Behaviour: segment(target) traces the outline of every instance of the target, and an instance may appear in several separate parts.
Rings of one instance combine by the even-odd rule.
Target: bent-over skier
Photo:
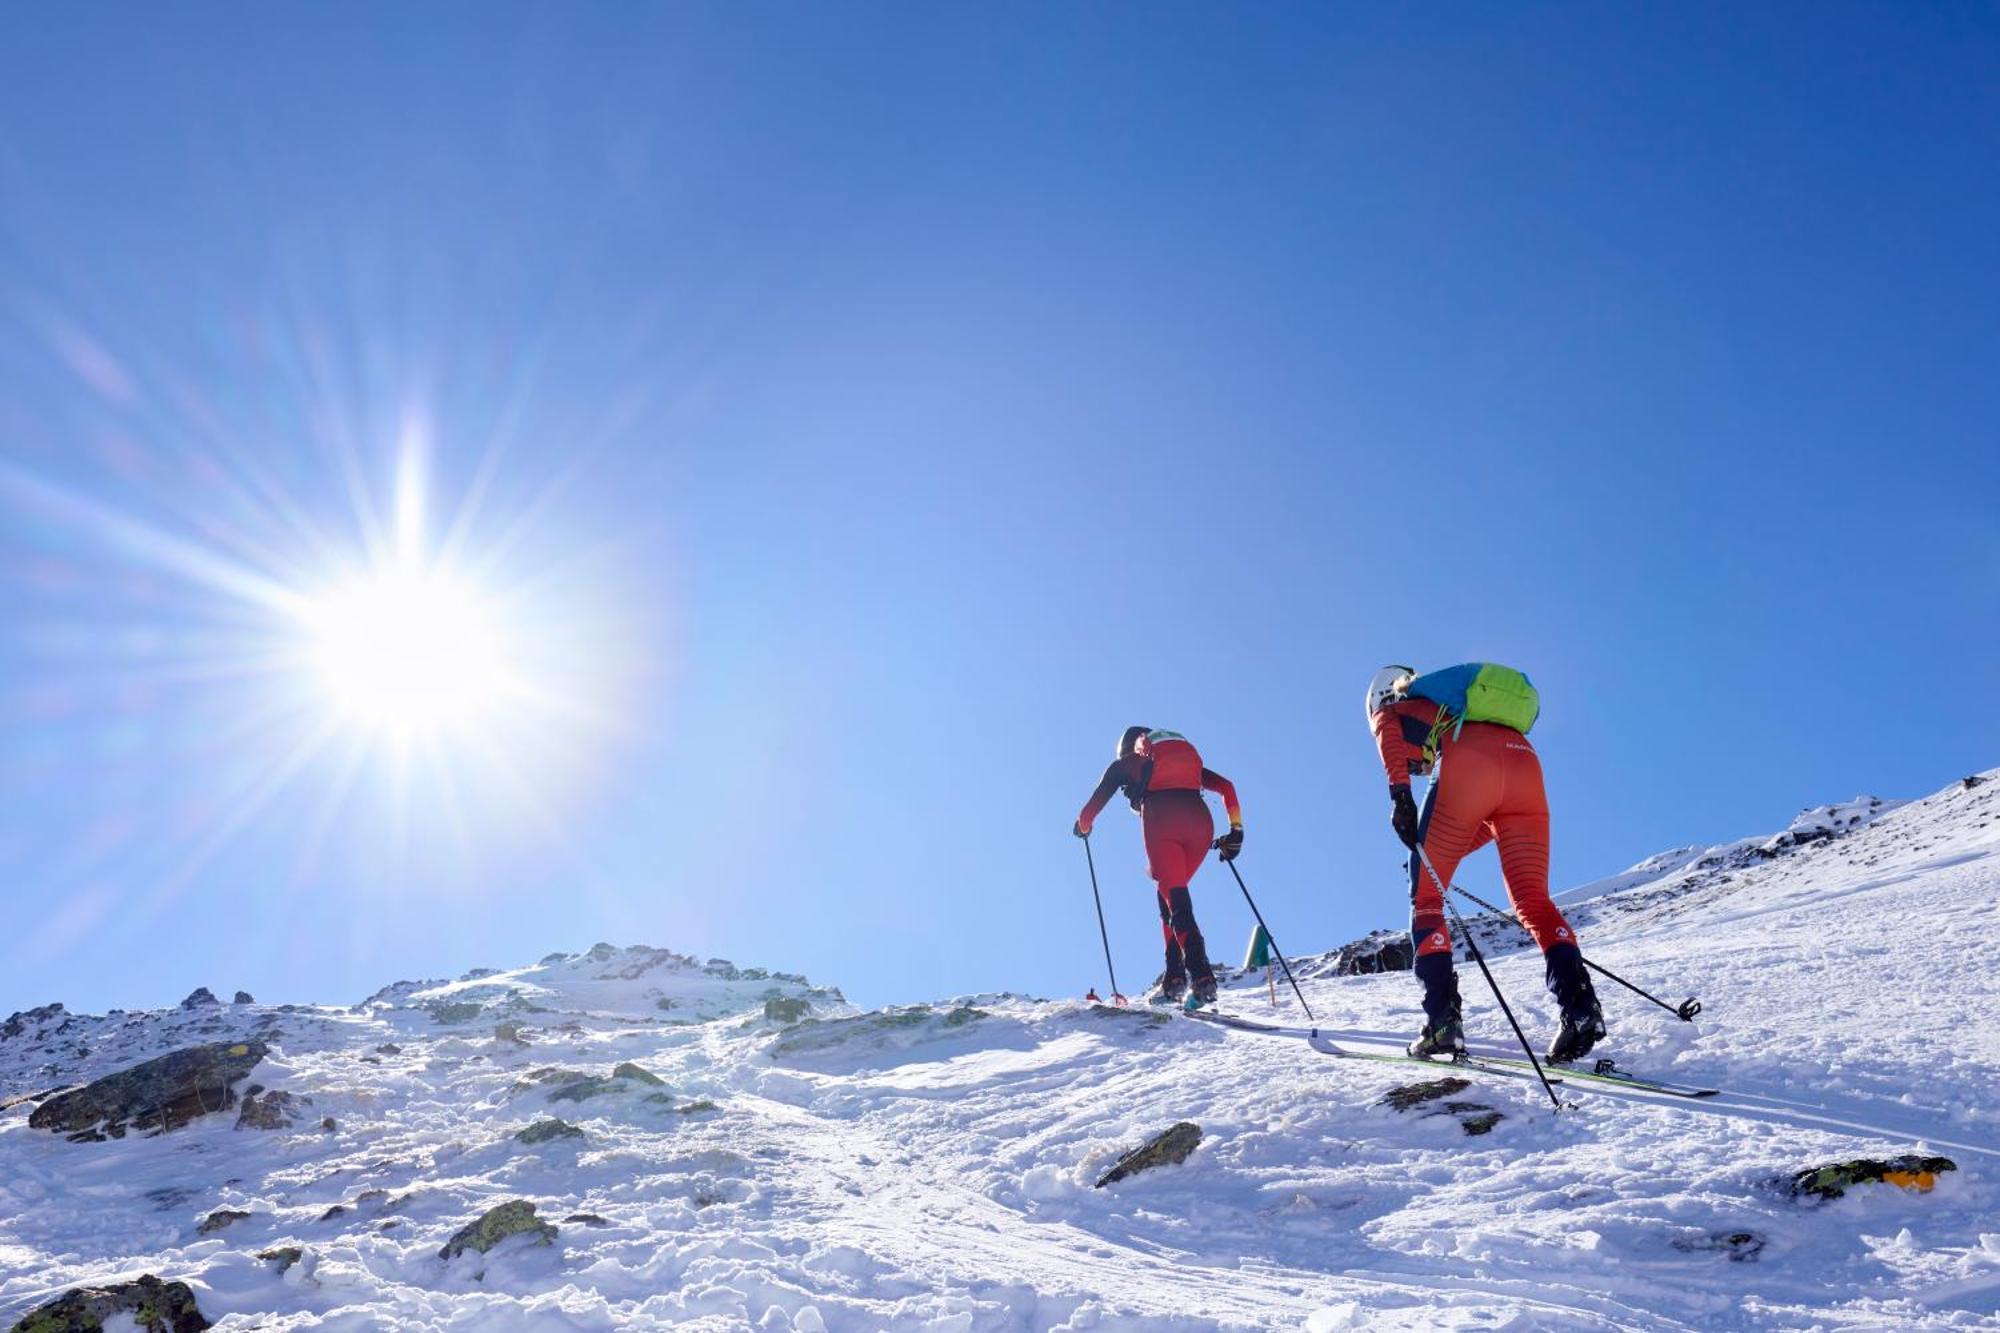
[[[1150,875],[1156,883],[1164,941],[1165,965],[1160,984],[1161,998],[1179,1002],[1191,986],[1196,1003],[1213,1003],[1217,982],[1192,910],[1189,884],[1214,841],[1214,821],[1202,792],[1216,791],[1223,799],[1231,830],[1216,844],[1221,860],[1233,860],[1243,844],[1242,817],[1235,788],[1229,780],[1203,766],[1199,753],[1185,737],[1171,731],[1135,726],[1124,731],[1115,757],[1075,822],[1073,833],[1088,838],[1095,819],[1116,792],[1122,791],[1141,819]]]
[[[1491,664],[1471,663],[1421,675],[1406,666],[1386,666],[1369,682],[1367,716],[1389,781],[1394,832],[1413,853],[1409,861],[1416,974],[1424,988],[1424,1028],[1408,1049],[1412,1055],[1457,1054],[1464,1050],[1459,997],[1442,892],[1417,855],[1420,844],[1445,887],[1464,857],[1495,841],[1512,908],[1544,954],[1546,984],[1561,1010],[1561,1027],[1547,1053],[1551,1062],[1566,1063],[1585,1055],[1605,1033],[1601,1010],[1572,928],[1549,896],[1549,813],[1540,759],[1526,734],[1539,712],[1539,698],[1525,674]],[[1410,782],[1415,775],[1432,775],[1422,812],[1414,804]]]

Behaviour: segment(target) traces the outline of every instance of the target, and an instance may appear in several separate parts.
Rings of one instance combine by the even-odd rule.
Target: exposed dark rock
[[[1412,970],[1414,957],[1413,946],[1407,931],[1377,930],[1362,939],[1346,944],[1335,955],[1332,969],[1333,975],[1359,975]]]
[[[179,1008],[185,1012],[205,1007],[218,1007],[221,1001],[206,987],[198,987],[180,1003]]]
[[[311,1099],[282,1090],[265,1092],[254,1085],[245,1095],[235,1129],[280,1130],[295,1127],[303,1112],[302,1108],[311,1104]]]
[[[61,1085],[11,1097],[0,1099],[0,1113],[16,1106],[29,1103],[39,1104],[60,1093],[74,1089],[78,1085]]]
[[[232,1004],[237,1005],[254,1005],[256,1001],[252,995],[246,991],[239,990],[235,992]]]
[[[1795,1195],[1834,1199],[1842,1197],[1847,1188],[1864,1183],[1881,1182],[1920,1192],[1927,1192],[1934,1186],[1936,1174],[1957,1169],[1955,1162],[1947,1158],[1908,1154],[1886,1159],[1855,1159],[1800,1171],[1791,1176],[1790,1189]]]
[[[543,1066],[530,1071],[521,1077],[515,1085],[517,1090],[527,1090],[537,1085],[574,1081],[591,1077],[585,1071],[553,1066]]]
[[[613,1079],[630,1080],[657,1087],[666,1087],[665,1081],[660,1077],[632,1062],[621,1062],[612,1071]]]
[[[381,1043],[374,1048],[377,1054],[392,1056],[401,1055],[401,1047],[393,1043]]]
[[[549,1093],[549,1100],[581,1102],[600,1095],[629,1091],[634,1083],[664,1088],[664,1080],[635,1064],[626,1061],[616,1066],[609,1077],[579,1074],[574,1071],[547,1069],[533,1071],[526,1077],[533,1082],[545,1082],[564,1077],[570,1080]]]
[[[473,1021],[480,1016],[484,1006],[476,1002],[463,1001],[459,1002],[435,1002],[425,1007],[435,1022],[441,1025],[456,1025]]]
[[[1967,790],[1971,790],[1982,784],[1986,779],[1979,775],[1969,775],[1962,779],[1962,789]]]
[[[142,1197],[153,1203],[155,1208],[161,1211],[170,1211],[178,1209],[190,1201],[200,1196],[202,1189],[187,1187],[160,1187],[145,1192]]]
[[[1458,1101],[1446,1102],[1438,1114],[1457,1115],[1462,1128],[1467,1136],[1480,1136],[1488,1133],[1504,1118],[1503,1114],[1483,1104]]]
[[[354,1202],[357,1207],[362,1207],[382,1203],[389,1199],[389,1192],[385,1189],[373,1188],[363,1191],[357,1195]]]
[[[581,1129],[558,1118],[547,1118],[535,1122],[517,1132],[513,1137],[522,1144],[538,1144],[561,1138],[583,1137],[585,1133]]]
[[[1157,1135],[1143,1146],[1124,1155],[1097,1180],[1095,1188],[1101,1188],[1147,1170],[1166,1165],[1176,1165],[1184,1162],[1201,1141],[1202,1133],[1198,1125],[1183,1120]]]
[[[336,1219],[349,1213],[351,1209],[345,1205],[336,1204],[330,1207],[319,1217],[318,1221],[324,1222]]]
[[[206,1235],[218,1232],[237,1221],[244,1220],[252,1215],[248,1212],[226,1209],[221,1209],[213,1212],[203,1219],[198,1228],[198,1234]]]
[[[582,1102],[594,1097],[623,1090],[623,1085],[617,1080],[593,1076],[586,1076],[561,1086],[548,1094],[549,1100]]]
[[[1381,1098],[1379,1103],[1400,1111],[1410,1110],[1427,1102],[1455,1095],[1469,1087],[1469,1081],[1460,1077],[1446,1077],[1435,1080],[1405,1085],[1392,1089]]]
[[[304,1253],[299,1246],[283,1246],[260,1251],[253,1257],[266,1262],[275,1262],[278,1266],[278,1272],[282,1274],[302,1259]]]
[[[517,1234],[537,1236],[539,1244],[549,1245],[557,1238],[558,1228],[536,1217],[536,1205],[531,1201],[523,1199],[510,1201],[493,1208],[455,1234],[440,1250],[440,1258],[448,1261],[470,1250],[485,1253],[501,1241]]]
[[[606,1227],[612,1225],[609,1221],[596,1214],[579,1212],[569,1215],[562,1220],[567,1224],[573,1223],[594,1227]]]
[[[1149,1027],[1163,1026],[1173,1021],[1172,1015],[1167,1011],[1146,1005],[1118,1006],[1095,1002],[1086,1012],[1092,1019],[1120,1019],[1136,1022]]]
[[[334,1117],[328,1116],[323,1118],[320,1127],[323,1132],[336,1132],[338,1127],[337,1122]]]
[[[129,1127],[158,1133],[178,1128],[201,1115],[233,1108],[237,1100],[232,1085],[244,1078],[265,1055],[267,1047],[259,1040],[237,1043],[214,1043],[176,1051],[105,1077],[76,1090],[51,1097],[31,1114],[30,1127],[101,1139],[105,1135],[121,1139]]]
[[[718,1110],[717,1104],[711,1100],[705,1098],[696,1100],[676,1108],[676,1113],[684,1115],[699,1113]]]
[[[1724,1253],[1731,1262],[1755,1262],[1767,1244],[1766,1239],[1757,1233],[1745,1231],[1714,1232],[1702,1237],[1678,1239],[1673,1242],[1674,1248],[1688,1253],[1709,1252]]]
[[[788,1025],[796,1023],[811,1015],[811,1004],[803,998],[777,996],[765,1000],[763,1013],[766,1019]]]
[[[150,1333],[199,1333],[212,1325],[200,1312],[189,1287],[183,1282],[166,1282],[147,1274],[136,1281],[75,1289],[33,1310],[12,1326],[10,1333],[103,1333],[105,1319],[123,1314],[130,1315]]]
[[[58,1002],[12,1014],[0,1028],[0,1039],[9,1039],[18,1037],[31,1026],[38,1027],[65,1014],[65,1006]]]

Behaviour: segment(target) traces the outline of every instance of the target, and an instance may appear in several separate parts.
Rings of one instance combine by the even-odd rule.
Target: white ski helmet
[[[1399,665],[1390,665],[1382,668],[1375,673],[1368,685],[1366,699],[1366,712],[1370,721],[1384,707],[1400,697],[1403,689],[1416,674],[1413,668]]]

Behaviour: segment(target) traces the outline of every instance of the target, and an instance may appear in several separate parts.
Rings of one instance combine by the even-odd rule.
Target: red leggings
[[[1187,886],[1209,851],[1214,837],[1214,819],[1200,791],[1171,790],[1149,794],[1144,801],[1142,826],[1150,873],[1157,885],[1169,973],[1179,972],[1178,962],[1184,958],[1189,971],[1200,977],[1208,972],[1205,948],[1193,917]]]
[[[1448,742],[1426,802],[1420,837],[1438,876],[1449,886],[1462,859],[1491,841],[1497,842],[1503,876],[1513,910],[1545,953],[1552,945],[1576,942],[1573,932],[1549,894],[1549,813],[1539,756],[1521,733],[1497,724],[1466,723],[1456,740]],[[1412,857],[1412,930],[1418,956],[1451,952],[1442,893],[1417,858]]]

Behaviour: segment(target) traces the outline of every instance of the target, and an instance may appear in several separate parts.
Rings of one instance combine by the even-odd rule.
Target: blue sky
[[[390,979],[517,963],[608,938],[805,971],[871,1004],[998,988],[1069,995],[1103,979],[1074,814],[1128,723],[1180,729],[1242,790],[1250,834],[1241,869],[1288,950],[1324,948],[1403,917],[1400,854],[1358,704],[1376,666],[1503,660],[1541,684],[1557,884],[1596,878],[1664,847],[1779,828],[1802,806],[1865,792],[1909,798],[1999,760],[2000,465],[1996,463],[2000,18],[1980,6],[1439,6],[434,6],[182,7],[169,22],[88,4],[12,23],[0,50],[0,902],[8,928],[0,1012],[59,998],[80,1009],[167,1003],[199,983],[279,999],[352,1000]],[[410,751],[338,715],[282,609],[390,544],[401,494],[429,543],[495,596],[540,692]],[[1126,988],[1156,968],[1156,921],[1133,820],[1114,810],[1095,844]],[[1212,862],[1194,898],[1218,954],[1239,950],[1250,916]],[[1490,853],[1463,872],[1478,892],[1498,886]]]

